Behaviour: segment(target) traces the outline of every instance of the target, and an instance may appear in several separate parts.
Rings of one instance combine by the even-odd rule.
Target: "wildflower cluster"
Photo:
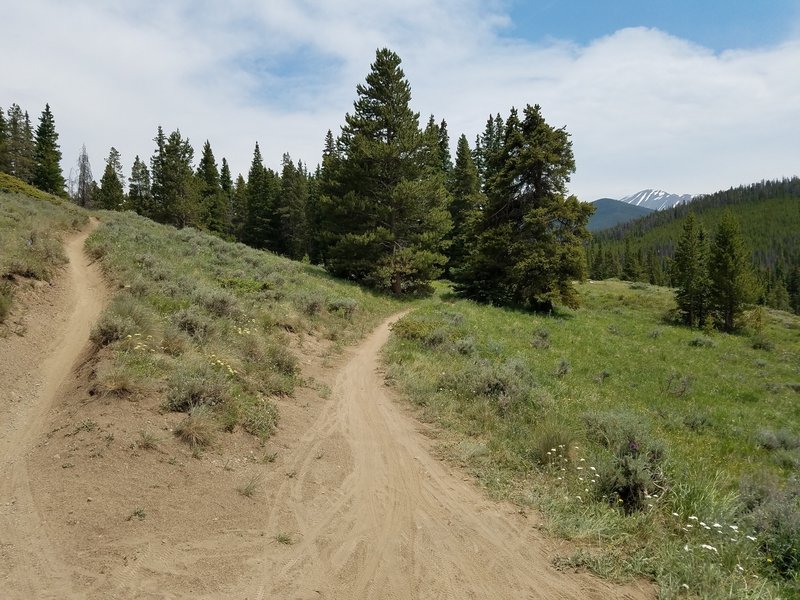
[[[156,350],[151,346],[153,338],[150,334],[143,338],[141,333],[136,333],[134,334],[130,334],[126,336],[126,340],[128,340],[130,344],[134,344],[132,350],[136,351],[155,352]]]
[[[224,371],[227,371],[228,375],[233,376],[238,375],[239,371],[233,368],[233,366],[225,360],[216,356],[214,353],[209,356],[210,363],[213,367],[221,369]]]

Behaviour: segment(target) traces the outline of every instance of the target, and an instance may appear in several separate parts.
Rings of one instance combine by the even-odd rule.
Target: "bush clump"
[[[4,322],[10,312],[13,301],[13,285],[8,281],[0,281],[0,323]]]
[[[201,449],[210,446],[214,440],[217,428],[212,414],[210,410],[207,406],[196,406],[191,409],[186,417],[175,429],[175,433],[179,438],[187,443],[194,449]]]
[[[176,311],[172,316],[171,321],[176,327],[198,341],[205,341],[211,328],[210,322],[193,307],[189,307]]]
[[[167,398],[167,407],[174,411],[188,411],[197,406],[213,406],[225,403],[229,398],[229,385],[224,375],[210,366],[196,365],[175,372],[168,383]]]
[[[357,312],[358,306],[358,302],[351,298],[336,298],[328,300],[327,305],[328,312],[339,315],[345,318],[349,319]]]
[[[607,450],[607,454],[599,462],[596,495],[614,505],[618,505],[628,514],[641,510],[646,507],[648,499],[658,496],[665,488],[663,465],[665,457],[665,448],[662,442],[653,438],[642,421],[634,415],[624,412],[589,413],[583,417],[588,439],[598,443]]]

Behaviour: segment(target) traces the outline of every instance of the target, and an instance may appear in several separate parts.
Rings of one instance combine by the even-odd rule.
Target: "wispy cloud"
[[[73,163],[84,141],[97,171],[111,144],[120,149],[128,169],[135,153],[149,158],[156,127],[179,128],[198,148],[207,137],[219,158],[226,155],[235,171],[247,171],[254,142],[260,141],[268,163],[277,166],[284,151],[313,165],[319,160],[325,130],[337,130],[354,99],[356,84],[364,80],[377,47],[389,46],[400,54],[413,89],[415,110],[447,119],[453,138],[463,132],[472,140],[492,112],[506,114],[510,106],[539,102],[548,121],[571,132],[578,166],[572,188],[580,197],[619,196],[646,187],[660,187],[676,192],[706,192],[731,185],[798,173],[796,142],[800,137],[800,79],[794,75],[800,62],[800,39],[785,41],[771,48],[717,53],[652,28],[623,29],[583,46],[567,42],[511,39],[502,3],[456,0],[394,0],[378,3],[283,0],[230,2],[57,2],[53,0],[29,0],[5,11],[6,22],[0,50],[6,59],[0,65],[3,105],[18,102],[36,115],[47,101],[53,107],[67,166]]]

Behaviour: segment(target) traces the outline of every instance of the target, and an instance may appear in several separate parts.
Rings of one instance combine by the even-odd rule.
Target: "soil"
[[[97,393],[92,380],[103,362],[88,344],[89,330],[108,298],[100,272],[81,252],[87,231],[67,241],[69,267],[52,286],[40,286],[26,297],[23,334],[0,339],[0,553],[0,587],[2,598],[221,598],[274,599],[617,598],[634,599],[655,597],[649,584],[613,585],[586,573],[560,572],[551,564],[562,545],[542,535],[535,515],[522,515],[514,505],[489,500],[462,471],[435,458],[432,438],[385,386],[378,355],[390,332],[391,318],[332,364],[326,347],[307,339],[300,348],[306,384],[290,399],[279,400],[281,419],[277,433],[264,445],[242,431],[221,434],[213,448],[198,456],[172,434],[182,415],[162,412],[158,390],[143,390],[127,395]]]

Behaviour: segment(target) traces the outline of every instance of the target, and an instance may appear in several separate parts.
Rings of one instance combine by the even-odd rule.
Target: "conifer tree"
[[[551,310],[557,302],[572,307],[578,304],[577,293],[571,282],[584,278],[586,265],[583,245],[589,234],[585,227],[593,207],[566,194],[566,185],[575,167],[569,134],[563,129],[556,129],[546,123],[538,106],[527,105],[522,121],[514,108],[504,124],[502,147],[497,154],[487,151],[495,142],[483,143],[484,169],[491,174],[485,185],[487,203],[475,225],[475,237],[464,267],[457,277],[457,292],[472,299],[506,305],[522,306],[536,310]]]
[[[124,191],[122,181],[122,170],[119,153],[113,146],[106,161],[106,164],[103,175],[100,181],[100,187],[94,198],[95,207],[110,210],[123,210],[125,207],[125,202]]]
[[[61,196],[66,196],[65,183],[60,163],[62,155],[58,143],[58,134],[56,130],[53,115],[47,103],[41,115],[35,138],[34,165],[32,183],[38,188],[49,193]]]
[[[730,211],[726,210],[717,228],[711,247],[709,267],[711,304],[716,314],[717,320],[722,329],[729,332],[735,329],[745,303],[752,301],[755,295],[754,279],[750,262],[750,254],[746,249],[739,224]]]
[[[275,174],[264,166],[259,144],[256,142],[247,181],[247,211],[244,224],[243,241],[249,245],[258,248],[268,248],[275,242],[273,228],[273,213],[275,197]]]
[[[676,301],[684,323],[692,327],[703,326],[710,309],[709,303],[710,285],[708,266],[708,246],[703,228],[697,221],[694,213],[690,212],[685,220],[682,233],[675,250],[673,266],[673,281],[676,288]]]
[[[462,268],[467,252],[474,222],[479,216],[480,207],[484,204],[485,198],[481,192],[479,174],[466,136],[462,135],[458,140],[455,165],[452,170],[450,190],[452,195],[452,201],[450,205],[450,212],[452,223],[452,229],[448,236],[450,243],[447,253],[448,257],[448,272],[452,274]]]
[[[0,172],[9,173],[11,167],[9,159],[8,148],[9,128],[2,107],[0,107]]]
[[[23,112],[19,105],[14,103],[8,110],[7,131],[7,156],[6,161],[8,173],[30,184],[33,176],[35,143],[29,117],[27,112]]]
[[[88,153],[84,144],[81,149],[78,160],[78,177],[74,201],[79,205],[83,207],[90,207],[92,204],[92,196],[91,198],[93,177],[90,163]]]
[[[279,201],[276,211],[279,217],[278,244],[276,251],[296,260],[301,259],[308,254],[307,204],[308,200],[308,177],[304,170],[302,162],[295,166],[289,155],[284,153]]]
[[[448,207],[449,198],[440,168],[433,168],[430,147],[419,128],[419,115],[410,109],[411,88],[400,65],[401,59],[389,49],[380,49],[364,84],[358,84],[353,114],[347,114],[337,146],[337,158],[326,165],[326,184],[321,201],[327,235],[325,253],[326,267],[335,274],[351,278],[394,293],[412,293],[427,289],[430,281],[439,275],[447,258],[442,254],[445,236],[450,227]]]
[[[234,185],[230,198],[229,210],[230,234],[235,240],[244,242],[244,236],[245,224],[247,216],[247,199],[248,195],[247,184],[243,176],[239,174]]]
[[[153,218],[154,214],[151,189],[150,173],[146,165],[137,155],[134,160],[129,179],[128,194],[128,203],[131,209],[141,215]]]
[[[192,165],[194,151],[188,139],[184,139],[178,129],[165,138],[160,126],[156,139],[157,149],[151,161],[152,193],[158,221],[181,228],[199,224],[199,192]]]
[[[199,186],[200,217],[203,225],[210,231],[220,234],[225,233],[228,229],[228,214],[227,197],[222,188],[221,177],[208,139],[204,145],[197,171],[197,175]]]

